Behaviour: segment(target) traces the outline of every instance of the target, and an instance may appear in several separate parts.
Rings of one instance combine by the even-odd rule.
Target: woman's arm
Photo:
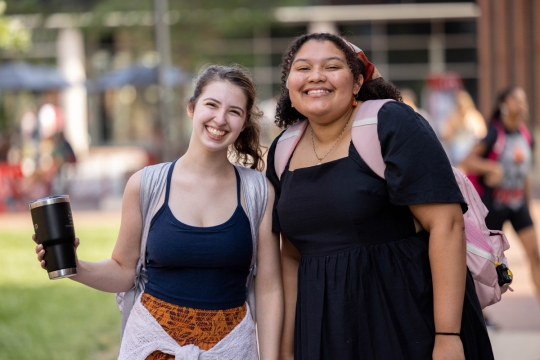
[[[300,259],[300,255],[298,251],[286,237],[282,233],[281,238],[281,262],[285,299],[285,308],[284,325],[281,340],[280,360],[294,360],[294,336],[295,318],[297,297],[298,271]]]
[[[140,255],[140,245],[142,230],[142,217],[140,207],[140,191],[142,171],[139,171],[130,178],[126,186],[123,197],[121,223],[119,234],[111,258],[97,262],[89,262],[77,259],[77,275],[70,278],[71,279],[98,290],[109,292],[121,292],[126,291],[133,287],[134,283],[136,263]],[[41,263],[42,268],[45,268],[45,262],[43,259],[45,252],[42,245],[37,245],[36,252]],[[80,240],[76,238],[74,246],[77,248]]]
[[[477,175],[484,176],[484,181],[486,185],[493,187],[500,183],[504,174],[504,170],[501,164],[496,161],[487,159],[481,156],[487,152],[486,144],[480,141],[462,161],[461,165],[466,171]]]
[[[272,206],[274,203],[274,190],[272,185],[268,182],[268,200],[263,219],[259,228],[259,238],[257,252],[257,274],[255,277],[255,291],[257,326],[259,342],[259,349],[261,360],[274,359],[278,359],[280,346],[280,340],[283,323],[283,286],[281,276],[281,271],[279,257],[279,240],[278,235],[272,232]]]
[[[464,235],[464,224],[462,212],[460,205],[456,203],[434,203],[430,204],[411,205],[410,208],[413,214],[419,221],[425,230],[429,232],[429,256],[431,268],[433,285],[435,331],[459,333],[461,328],[462,311],[465,291],[466,273],[466,245]],[[433,359],[464,359],[463,347],[459,336],[436,335],[433,353]]]

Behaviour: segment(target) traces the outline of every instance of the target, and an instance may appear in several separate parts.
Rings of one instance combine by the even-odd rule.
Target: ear
[[[188,102],[187,106],[186,107],[187,114],[189,118],[193,119],[194,111],[194,104],[192,102]]]
[[[364,81],[364,78],[362,74],[360,74],[354,84],[353,88],[353,92],[354,94],[358,94],[362,85]]]

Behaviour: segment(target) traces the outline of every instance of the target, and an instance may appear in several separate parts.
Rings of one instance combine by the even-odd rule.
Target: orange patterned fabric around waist
[[[142,305],[146,308],[168,334],[181,346],[192,344],[198,346],[202,350],[209,350],[227,335],[243,320],[246,315],[247,308],[245,304],[239,307],[225,310],[210,310],[190,308],[169,303],[154,297],[148,293],[143,293],[141,300]],[[156,351],[146,358],[149,360],[163,360],[174,359],[174,355],[169,355]]]

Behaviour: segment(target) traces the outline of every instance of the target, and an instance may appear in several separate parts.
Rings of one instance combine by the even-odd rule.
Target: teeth
[[[206,128],[212,135],[217,136],[221,136],[225,135],[225,131],[221,131],[213,128],[211,127],[206,127]]]
[[[309,95],[310,94],[316,94],[329,93],[330,91],[322,89],[318,90],[310,90],[306,93]]]

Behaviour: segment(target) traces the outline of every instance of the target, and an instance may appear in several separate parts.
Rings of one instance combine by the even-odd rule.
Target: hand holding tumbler
[[[51,280],[77,275],[75,251],[74,246],[75,235],[69,197],[68,195],[62,195],[43,198],[30,202],[29,206],[36,236],[36,242],[43,245],[45,252],[44,260],[46,261],[46,268]]]

